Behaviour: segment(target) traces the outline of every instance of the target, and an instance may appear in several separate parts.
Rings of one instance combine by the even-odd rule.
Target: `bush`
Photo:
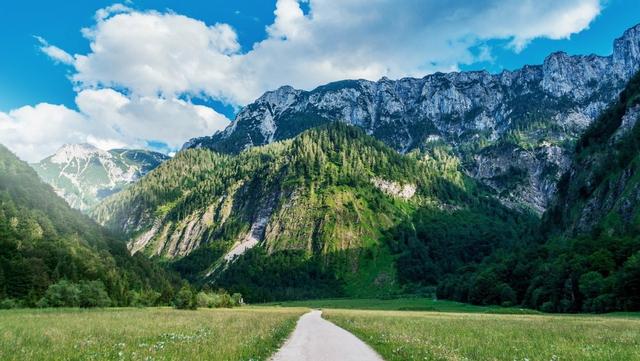
[[[233,307],[234,306],[240,306],[244,304],[244,301],[242,295],[239,293],[234,293],[231,297]]]
[[[550,301],[546,301],[548,302],[545,302],[541,305],[540,310],[547,313],[551,313],[556,311],[556,309],[554,303]]]
[[[226,291],[220,290],[216,293],[202,291],[198,293],[196,297],[197,301],[197,305],[200,307],[217,308],[230,308],[240,306],[243,304],[242,294],[238,293],[234,293],[233,295],[229,295]]]
[[[38,301],[37,306],[40,307],[78,307],[80,303],[80,290],[77,284],[71,282],[66,280],[62,280],[49,286],[43,297]]]
[[[161,295],[160,293],[150,289],[149,290],[137,291],[131,291],[129,295],[130,301],[130,305],[134,307],[150,307],[158,305]]]
[[[0,309],[11,309],[18,308],[21,306],[20,305],[16,300],[12,299],[2,299],[4,300],[0,301]]]
[[[176,295],[174,301],[174,306],[176,309],[193,310],[197,309],[198,305],[196,295],[193,291],[189,285],[185,284],[182,287]]]
[[[107,293],[104,284],[100,281],[83,281],[78,285],[79,293],[79,306],[84,308],[101,307],[106,307],[110,306],[112,302]]]
[[[112,302],[108,295],[105,287],[102,281],[82,281],[79,283],[74,283],[66,280],[62,280],[49,286],[45,294],[37,303],[37,307],[81,307],[85,308],[98,307],[106,307],[111,306]]]
[[[202,291],[197,294],[197,303],[198,307],[205,307],[210,308],[215,307],[215,298],[213,294],[207,293]]]

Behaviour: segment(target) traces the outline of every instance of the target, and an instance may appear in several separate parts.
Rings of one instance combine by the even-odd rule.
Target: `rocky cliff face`
[[[106,197],[119,191],[125,186],[135,181],[155,168],[170,157],[160,153],[141,150],[116,149],[108,151],[101,150],[88,144],[73,144],[63,146],[53,155],[32,166],[43,180],[52,186],[58,195],[65,199],[71,207],[85,211],[94,206]]]
[[[618,101],[610,106],[591,126],[578,142],[573,162],[558,188],[558,196],[544,220],[549,224],[547,228],[573,236],[591,234],[621,237],[626,235],[637,236],[640,217],[640,128],[637,123],[640,116],[640,75],[636,75],[621,94]]]
[[[555,53],[547,57],[542,65],[526,66],[522,69],[494,74],[479,72],[436,73],[420,79],[408,78],[397,80],[382,79],[376,82],[361,80],[347,80],[328,84],[309,91],[297,90],[287,86],[268,92],[240,112],[234,122],[226,129],[209,137],[191,139],[184,148],[206,147],[225,152],[235,153],[247,148],[293,137],[306,129],[332,121],[341,121],[358,126],[400,152],[428,149],[436,144],[449,146],[461,158],[467,173],[494,189],[503,202],[515,206],[525,206],[541,213],[547,208],[561,174],[568,169],[569,151],[578,137],[616,96],[640,65],[640,25],[626,31],[621,38],[615,40],[613,54],[609,56],[570,56],[564,53]]]

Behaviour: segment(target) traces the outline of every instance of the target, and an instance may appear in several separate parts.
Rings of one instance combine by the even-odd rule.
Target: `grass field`
[[[265,304],[267,306],[298,307],[302,307],[328,309],[349,309],[374,310],[420,311],[451,312],[470,313],[487,313],[510,314],[528,314],[541,313],[534,310],[518,308],[508,308],[496,306],[477,306],[458,302],[439,300],[434,300],[430,298],[419,298],[382,299],[331,299],[281,302]]]
[[[640,319],[620,315],[616,317],[552,315],[503,315],[499,314],[416,312],[394,311],[342,310],[324,310],[325,318],[350,331],[377,350],[387,361],[402,360],[483,360],[533,361],[588,360],[640,360]]]
[[[0,311],[0,360],[230,360],[265,360],[276,350],[293,329],[298,318],[306,309],[247,308],[237,309],[203,309],[195,311],[182,311],[166,308],[128,309],[80,310],[12,310]]]
[[[76,309],[0,310],[0,360],[265,360],[274,353],[293,329],[298,318],[310,308],[323,308],[325,318],[352,332],[379,352],[387,361],[402,360],[468,360],[549,361],[572,360],[640,360],[640,317],[633,313],[621,313],[602,316],[572,315],[523,314],[534,311],[496,307],[479,307],[451,302],[415,298],[392,300],[331,300],[290,302],[232,309],[202,309],[195,311],[180,311],[168,308],[82,310]]]

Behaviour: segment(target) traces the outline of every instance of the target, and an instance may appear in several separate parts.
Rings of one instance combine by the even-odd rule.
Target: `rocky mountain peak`
[[[51,158],[51,162],[57,164],[62,164],[67,163],[75,159],[86,159],[90,158],[94,156],[98,156],[109,157],[109,153],[94,146],[90,144],[86,143],[81,143],[79,144],[65,144],[57,150],[55,154]]]
[[[639,68],[637,61],[640,57],[640,24],[639,24],[625,31],[622,36],[614,41],[613,52],[613,59],[616,67],[616,71],[623,73],[628,78],[637,72]]]
[[[84,143],[80,144],[65,144],[53,155],[32,166],[42,179],[53,187],[57,194],[63,198],[74,208],[86,210],[95,205],[102,199],[118,191],[141,177],[169,158],[164,154],[142,150],[116,149],[108,151],[102,150],[90,144]]]
[[[511,204],[525,204],[540,213],[545,210],[560,175],[566,170],[573,142],[617,95],[624,85],[640,67],[640,25],[626,31],[623,36],[615,41],[613,54],[608,56],[588,55],[570,55],[560,51],[549,55],[541,65],[529,65],[517,70],[493,74],[484,71],[436,73],[420,78],[405,78],[398,80],[383,78],[376,82],[364,80],[342,80],[323,85],[309,91],[297,90],[287,86],[266,93],[255,102],[245,107],[226,130],[212,136],[194,139],[187,143],[186,148],[206,147],[224,152],[237,153],[247,148],[293,137],[305,130],[328,122],[339,121],[360,127],[399,152],[407,152],[414,149],[427,149],[433,146],[432,139],[440,139],[437,143],[451,147],[462,160],[469,173],[494,189]],[[513,174],[520,175],[515,182],[511,182]]]

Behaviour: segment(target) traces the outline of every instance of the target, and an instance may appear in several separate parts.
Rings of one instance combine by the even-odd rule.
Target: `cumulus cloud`
[[[246,105],[265,91],[287,84],[306,90],[330,81],[348,78],[378,79],[382,77],[422,76],[430,72],[456,70],[459,65],[493,58],[487,40],[502,39],[514,51],[520,51],[535,38],[563,39],[585,29],[601,11],[603,0],[454,0],[446,2],[434,0],[308,0],[277,0],[274,11],[275,21],[266,27],[266,38],[247,49],[241,49],[236,30],[230,25],[222,23],[211,24],[169,11],[141,11],[119,3],[96,11],[94,25],[81,31],[90,44],[89,53],[72,55],[38,37],[42,51],[56,61],[72,66],[70,76],[76,90],[78,111],[48,104],[21,108],[0,116],[0,141],[15,145],[14,149],[29,159],[47,154],[58,143],[80,140],[103,145],[121,143],[127,146],[143,146],[150,140],[164,142],[175,149],[190,137],[209,134],[229,123],[211,108],[196,105],[182,99],[197,98],[212,99],[236,106]],[[29,126],[51,132],[47,139],[33,139],[23,128]],[[304,12],[301,1],[308,2]]]
[[[64,143],[77,143],[86,141],[85,135],[88,130],[86,119],[80,114],[64,106],[42,103],[35,106],[25,106],[6,113],[0,112],[0,142],[8,147],[23,159],[33,162],[53,153]]]
[[[109,149],[126,147],[135,148],[148,148],[149,140],[164,143],[170,148],[175,149],[181,147],[185,140],[205,134],[210,134],[225,127],[229,122],[226,118],[207,107],[192,104],[184,100],[141,97],[130,98],[112,89],[87,89],[79,92],[75,100],[80,111],[73,110],[61,105],[42,103],[35,106],[25,106],[6,113],[0,112],[0,141],[25,160],[33,163],[53,154],[62,144],[81,143],[88,143],[103,149]]]
[[[83,32],[91,42],[91,53],[76,56],[74,80],[78,86],[121,86],[142,94],[201,94],[236,105],[246,104],[267,90],[286,84],[302,88],[311,88],[330,81],[346,78],[377,79],[381,77],[419,76],[438,70],[456,70],[458,65],[479,60],[469,49],[491,39],[505,39],[515,51],[520,51],[534,38],[562,39],[585,29],[601,10],[601,0],[534,0],[435,1],[415,0],[393,1],[345,0],[338,2],[326,0],[309,0],[309,14],[304,13],[298,0],[277,0],[274,23],[267,27],[267,38],[242,52],[234,29],[226,24],[208,25],[201,21],[170,12],[124,10],[119,8],[116,14],[102,9],[98,22]]]

